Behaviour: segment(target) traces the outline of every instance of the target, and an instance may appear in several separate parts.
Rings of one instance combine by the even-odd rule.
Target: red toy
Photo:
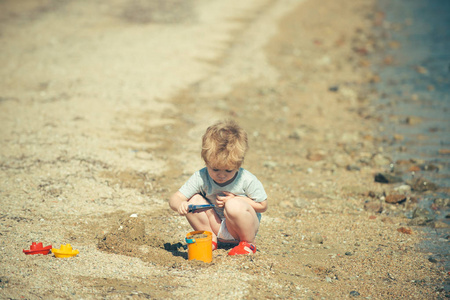
[[[27,250],[23,249],[23,252],[27,255],[41,254],[46,255],[49,253],[52,248],[52,246],[51,245],[44,247],[43,246],[42,242],[36,243],[37,242],[32,242],[32,245],[30,246],[30,250]]]

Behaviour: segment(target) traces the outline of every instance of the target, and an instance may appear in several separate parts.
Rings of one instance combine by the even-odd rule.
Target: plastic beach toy
[[[197,260],[209,263],[212,261],[212,233],[208,231],[195,231],[188,233],[185,239],[188,246],[188,260]],[[197,236],[205,236],[203,237],[197,238]]]
[[[61,248],[59,249],[52,248],[52,253],[56,256],[54,257],[63,258],[72,257],[77,255],[78,253],[79,255],[79,250],[73,250],[71,245],[69,244],[65,244],[67,245],[61,245]]]
[[[190,204],[192,205],[188,205],[188,212],[193,212],[206,210],[212,208],[216,206],[212,204],[197,205],[194,205]]]
[[[32,242],[32,245],[31,245],[29,250],[27,250],[23,249],[23,253],[24,253],[27,255],[41,254],[46,255],[49,253],[52,248],[52,245],[51,245],[44,247],[43,246],[42,242],[36,243],[37,242]]]

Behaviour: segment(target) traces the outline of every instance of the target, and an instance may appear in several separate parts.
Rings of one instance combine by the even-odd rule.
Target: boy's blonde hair
[[[209,127],[207,129],[202,139],[202,149],[201,154],[202,158],[209,167],[220,169],[239,169],[243,162],[248,146],[247,134],[234,120],[226,120],[224,121],[220,121]]]

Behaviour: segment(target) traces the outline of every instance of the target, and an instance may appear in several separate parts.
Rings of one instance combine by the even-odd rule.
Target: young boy
[[[217,249],[217,241],[228,243],[239,243],[227,254],[231,255],[250,254],[256,253],[255,239],[258,229],[262,212],[267,210],[267,196],[262,184],[255,176],[245,169],[241,168],[248,146],[247,134],[235,121],[229,121],[219,122],[207,128],[206,132],[203,136],[201,156],[207,166],[193,174],[190,178],[169,200],[170,207],[181,215],[185,216],[194,230],[209,231],[213,233],[213,250]],[[188,213],[188,204],[198,205],[203,204],[214,204],[215,208],[194,213]]]

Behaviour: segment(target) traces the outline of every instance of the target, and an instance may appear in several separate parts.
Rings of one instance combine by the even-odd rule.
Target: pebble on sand
[[[395,195],[390,195],[386,196],[385,201],[386,203],[395,204],[402,203],[406,201],[407,197],[405,195],[397,194],[393,194]]]
[[[375,182],[384,183],[396,183],[403,182],[403,179],[400,177],[385,173],[377,173],[375,176]]]
[[[437,189],[438,188],[437,185],[430,181],[423,178],[418,178],[410,184],[412,189],[412,190],[421,192],[428,191],[433,191]]]
[[[404,227],[401,227],[397,229],[398,232],[406,234],[411,234],[413,233],[412,229]]]
[[[426,209],[422,208],[417,208],[413,210],[412,218],[408,223],[409,225],[414,226],[422,226],[434,220],[434,217],[432,213]]]
[[[392,160],[392,159],[381,154],[375,154],[372,158],[372,164],[376,166],[386,166],[390,164]]]
[[[321,150],[317,150],[313,151],[310,150],[308,154],[307,155],[307,159],[311,161],[319,161],[323,160],[326,156],[326,154],[325,152]]]
[[[380,201],[366,201],[364,204],[364,210],[375,213],[380,213],[383,211],[383,207]]]
[[[439,154],[447,155],[450,154],[450,149],[440,149],[439,152]]]
[[[432,228],[437,229],[443,229],[450,228],[450,225],[442,221],[434,221],[431,225]]]
[[[410,193],[411,191],[411,186],[407,185],[401,185],[393,189],[396,191],[400,193]]]
[[[361,296],[360,295],[360,293],[356,291],[351,291],[350,294],[350,296],[355,297]]]
[[[428,74],[428,71],[425,67],[421,66],[416,66],[415,69],[417,73],[422,74]]]
[[[418,117],[413,116],[409,116],[405,119],[405,123],[408,125],[412,125],[412,126],[422,123],[422,119]]]

